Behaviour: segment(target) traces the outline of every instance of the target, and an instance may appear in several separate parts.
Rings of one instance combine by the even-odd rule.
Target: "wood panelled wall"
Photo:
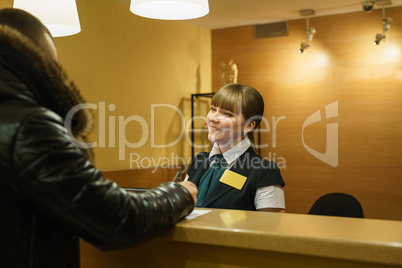
[[[285,189],[288,213],[307,213],[314,201],[323,194],[331,192],[344,192],[354,195],[361,203],[367,218],[402,220],[402,25],[402,7],[386,8],[386,16],[395,20],[385,40],[380,46],[372,45],[376,34],[382,32],[382,10],[375,10],[369,14],[362,12],[323,17],[310,17],[310,26],[316,28],[317,32],[306,54],[298,54],[300,43],[306,40],[306,24],[304,19],[289,22],[289,35],[284,37],[253,39],[254,25],[212,30],[212,77],[214,90],[219,88],[220,63],[234,60],[238,67],[238,82],[252,86],[260,91],[265,101],[266,132],[261,133],[262,144],[269,146],[262,149],[262,157],[277,161],[286,183]],[[339,163],[330,165],[320,160],[327,151],[332,160],[337,159]],[[321,115],[308,126],[307,119],[317,111]],[[332,103],[332,115],[325,108]],[[318,159],[306,149],[318,152]],[[327,131],[327,126],[335,127]]]

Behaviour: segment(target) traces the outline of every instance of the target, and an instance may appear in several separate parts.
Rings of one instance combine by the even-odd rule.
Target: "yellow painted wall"
[[[269,145],[262,150],[262,156],[276,161],[281,167],[286,184],[285,188],[287,211],[297,213],[307,213],[314,201],[320,196],[329,192],[344,192],[354,195],[361,201],[367,217],[402,220],[402,41],[402,7],[386,8],[386,17],[392,17],[394,21],[385,41],[379,46],[372,45],[376,34],[382,31],[382,13],[378,9],[369,14],[361,12],[325,17],[310,17],[310,26],[316,28],[317,32],[307,52],[302,54],[297,53],[301,42],[306,40],[306,24],[305,19],[289,21],[289,36],[260,39],[253,39],[253,25],[212,31],[212,82],[214,90],[219,87],[219,64],[233,59],[239,67],[239,82],[256,87],[262,94],[266,103],[265,116],[269,123],[270,131],[261,134],[263,144]],[[327,153],[327,124],[338,124],[337,137],[329,141],[329,145],[337,141],[336,151],[338,163],[332,166],[313,156],[307,149],[307,146],[321,154]],[[326,119],[325,106],[337,101],[337,116]],[[303,124],[317,109],[320,113],[321,119],[303,129]],[[271,117],[275,117],[276,124]]]
[[[0,3],[0,8],[8,8],[13,6],[13,0],[2,0]]]
[[[103,102],[105,106],[104,113],[99,109],[94,113],[99,120],[96,124],[92,141],[97,141],[99,146],[95,150],[97,167],[104,169],[143,168],[157,165],[166,164],[165,157],[172,153],[176,156],[183,156],[183,143],[165,148],[156,148],[151,143],[154,132],[154,144],[160,145],[173,143],[181,133],[180,117],[174,106],[184,111],[188,104],[187,100],[192,93],[210,91],[211,59],[210,31],[181,21],[165,21],[142,18],[130,13],[128,4],[113,0],[88,1],[78,0],[77,4],[80,17],[82,32],[74,36],[56,39],[61,63],[82,91],[88,102],[96,104]],[[154,120],[151,120],[151,105],[164,105],[154,109]],[[110,116],[115,122],[115,126],[110,125]],[[110,136],[114,141],[114,146],[109,140]],[[114,110],[108,107],[114,104]],[[105,124],[99,128],[102,120]],[[131,118],[133,121],[122,122]],[[102,137],[106,143],[101,144]]]
[[[97,167],[104,169],[143,168],[164,164],[175,165],[172,160],[166,163],[166,156],[184,156],[183,142],[167,148],[157,148],[150,143],[154,132],[154,144],[159,145],[173,143],[181,133],[179,113],[173,109],[176,107],[188,116],[188,99],[192,93],[210,91],[211,59],[210,31],[184,22],[153,20],[139,17],[129,12],[129,5],[113,0],[87,1],[77,0],[80,17],[82,32],[74,36],[57,39],[56,43],[60,54],[60,61],[81,89],[88,102],[98,104],[105,102],[105,113],[94,111],[98,119],[91,141],[97,141],[99,146],[95,150]],[[164,105],[154,109],[154,120],[151,120],[151,105]],[[104,127],[98,128],[102,119],[105,123]],[[114,139],[115,148],[109,140],[110,136]],[[115,121],[115,126],[110,125],[110,118]],[[103,136],[105,140],[104,146],[100,143]],[[114,105],[115,110],[109,109],[109,105]],[[133,121],[122,122],[131,118]]]

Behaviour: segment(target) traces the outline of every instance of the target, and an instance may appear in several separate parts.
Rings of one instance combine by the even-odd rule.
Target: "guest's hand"
[[[198,191],[197,186],[193,183],[189,181],[182,181],[184,182],[179,182],[179,184],[188,190],[192,196],[194,201],[194,203],[195,205],[197,201],[197,197]]]

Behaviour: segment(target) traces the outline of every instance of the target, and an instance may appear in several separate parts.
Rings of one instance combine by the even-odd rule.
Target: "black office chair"
[[[329,193],[322,196],[318,199],[315,202],[308,213],[308,214],[315,215],[336,216],[347,217],[364,218],[363,208],[359,202],[356,198],[348,194],[342,193]]]

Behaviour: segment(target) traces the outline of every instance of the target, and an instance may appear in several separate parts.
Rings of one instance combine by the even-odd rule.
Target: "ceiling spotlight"
[[[304,10],[300,10],[300,15],[305,16],[306,16],[306,27],[307,31],[306,32],[307,42],[302,42],[299,51],[299,53],[305,53],[306,49],[307,49],[311,46],[308,44],[312,41],[314,36],[316,32],[316,29],[312,27],[309,27],[309,17],[307,16],[315,15],[315,11],[310,9],[306,9]]]
[[[309,48],[309,44],[305,42],[302,42],[300,48],[298,52],[301,53],[305,53],[305,50]]]
[[[374,1],[365,1],[363,2],[362,3],[363,11],[367,12],[365,13],[369,13],[373,10],[374,6]]]
[[[385,33],[390,30],[393,20],[392,18],[386,18],[385,15],[385,3],[383,3],[382,6],[382,18],[383,30],[382,34],[380,33],[376,34],[374,45],[379,45],[381,41],[385,40],[386,36]]]
[[[384,36],[380,33],[378,34],[377,34],[375,38],[377,39],[374,41],[374,45],[379,45],[381,41],[386,37]]]
[[[310,42],[312,41],[314,36],[316,32],[316,29],[311,27],[312,28],[308,28],[307,31],[307,41]]]
[[[387,19],[383,19],[383,32],[386,32],[390,30],[393,20],[392,18],[385,18]]]

